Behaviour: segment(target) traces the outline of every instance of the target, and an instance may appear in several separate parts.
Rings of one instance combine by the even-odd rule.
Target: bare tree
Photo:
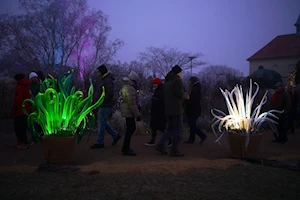
[[[157,75],[164,76],[168,73],[173,66],[178,65],[184,68],[185,69],[189,68],[190,59],[189,58],[190,56],[194,56],[195,58],[193,61],[193,67],[197,67],[202,65],[206,63],[199,60],[199,57],[203,55],[199,53],[188,53],[182,52],[174,48],[170,48],[170,47],[165,46],[161,48],[155,47],[148,47],[146,51],[146,52],[139,53],[139,57],[142,62],[146,64],[145,66],[149,68],[150,68],[153,73],[157,73]]]
[[[24,59],[30,62],[35,58],[38,58],[42,65],[49,67],[54,71],[56,66],[66,66],[71,65],[81,70],[82,73],[88,72],[90,67],[96,65],[110,59],[123,44],[120,40],[109,42],[107,36],[111,29],[108,23],[107,18],[101,11],[90,11],[86,0],[19,0],[20,6],[24,11],[25,14],[12,16],[1,16],[0,27],[4,27],[6,32],[0,34],[1,43],[6,45],[7,48],[13,48]],[[5,37],[1,37],[4,33]]]

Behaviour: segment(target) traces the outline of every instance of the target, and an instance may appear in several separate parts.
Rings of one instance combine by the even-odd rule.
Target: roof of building
[[[249,58],[247,59],[248,61],[252,60],[261,59],[273,58],[284,57],[300,57],[300,37],[295,34],[289,34],[287,35],[280,35],[276,37],[270,42],[257,52]]]

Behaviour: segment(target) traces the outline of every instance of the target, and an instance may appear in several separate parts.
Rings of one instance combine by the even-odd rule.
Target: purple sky
[[[112,28],[110,39],[120,38],[125,42],[125,46],[119,51],[116,57],[119,60],[129,62],[136,59],[138,52],[145,51],[147,46],[161,47],[165,45],[177,48],[182,51],[189,52],[199,52],[203,54],[202,60],[210,64],[224,64],[242,71],[244,75],[248,75],[248,71],[249,63],[245,60],[278,35],[294,33],[296,29],[294,25],[300,13],[300,0],[208,0],[96,0],[88,0],[89,4],[92,9],[99,9],[109,16],[109,21]],[[1,0],[1,5],[0,12],[16,12],[18,9],[17,0]]]

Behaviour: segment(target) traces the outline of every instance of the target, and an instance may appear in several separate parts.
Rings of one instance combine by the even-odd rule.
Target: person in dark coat
[[[274,86],[276,87],[276,91],[273,95],[272,100],[272,108],[276,110],[283,111],[285,112],[276,114],[279,119],[278,120],[278,124],[276,125],[278,133],[278,137],[276,134],[274,134],[275,138],[276,139],[272,141],[283,144],[286,144],[288,140],[287,135],[286,125],[287,117],[290,111],[291,105],[291,101],[290,96],[285,90],[282,83],[280,82],[279,82]]]
[[[121,137],[110,124],[108,120],[108,119],[111,114],[113,105],[114,91],[114,83],[115,79],[113,75],[114,74],[109,73],[105,65],[102,65],[97,68],[102,80],[102,84],[101,88],[104,87],[105,91],[105,97],[103,102],[100,106],[98,110],[98,116],[97,120],[98,128],[97,142],[93,145],[92,144],[91,149],[104,148],[104,136],[106,130],[112,137],[113,141],[112,145],[116,145],[116,144]]]
[[[161,79],[157,78],[154,78],[152,82],[154,91],[151,101],[151,116],[150,127],[152,131],[151,138],[150,142],[145,143],[145,146],[155,146],[155,142],[157,133],[158,130],[162,132],[164,132],[166,127],[166,121],[164,109],[165,109],[164,100],[164,92],[163,85]],[[170,147],[172,143],[171,139],[170,138],[168,146]]]
[[[27,78],[26,79],[24,74],[17,74],[13,77],[17,82],[16,90],[14,99],[12,113],[14,117],[15,115],[14,124],[14,128],[15,132],[18,142],[16,147],[19,149],[26,149],[28,148],[27,129],[27,117],[24,113],[22,109],[22,104],[25,99],[30,99],[30,91],[29,87],[30,83],[28,79]],[[26,104],[25,108],[28,114],[29,112],[30,114],[30,105]]]
[[[190,133],[189,140],[184,143],[193,144],[195,141],[195,135],[197,134],[201,139],[200,145],[201,144],[205,141],[207,136],[204,134],[202,130],[198,127],[196,123],[198,118],[201,116],[201,103],[200,105],[201,97],[201,86],[199,82],[198,78],[194,76],[190,78],[189,88],[188,92],[190,97],[190,99],[185,102],[186,115],[188,120],[188,124],[190,129]]]
[[[291,100],[291,108],[289,113],[288,113],[286,126],[286,130],[288,133],[290,129],[291,131],[291,133],[295,133],[294,126],[294,120],[296,119],[298,111],[297,110],[297,106],[299,102],[298,96],[295,92],[293,86],[289,85],[287,88],[287,92],[289,93]]]
[[[188,93],[184,91],[184,87],[181,79],[182,73],[182,69],[177,65],[172,68],[172,69],[167,75],[165,79],[164,89],[165,107],[165,114],[167,117],[167,127],[159,143],[155,149],[162,154],[167,154],[165,148],[165,144],[168,139],[173,135],[172,141],[172,145],[171,150],[169,155],[177,157],[184,156],[184,154],[180,152],[178,148],[181,138],[183,131],[183,118],[184,108],[183,103],[184,99],[189,99]]]
[[[31,97],[33,100],[40,91],[40,84],[38,74],[36,72],[32,71],[29,75],[30,87],[30,91]],[[37,123],[35,123],[35,127],[38,132],[42,135],[42,130],[41,126]],[[32,135],[31,141],[30,144],[32,145],[37,142],[37,138]],[[34,106],[32,106],[31,111],[32,112],[36,111],[35,110]]]

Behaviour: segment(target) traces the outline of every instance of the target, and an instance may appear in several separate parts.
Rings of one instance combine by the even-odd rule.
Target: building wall
[[[281,74],[282,77],[285,81],[287,77],[292,70],[295,69],[296,65],[297,62],[300,61],[300,55],[299,57],[291,58],[280,58],[268,59],[254,60],[250,61],[250,67],[249,72],[250,70],[250,75],[256,70],[257,70],[259,66],[262,66],[266,69],[271,69],[276,71]]]

